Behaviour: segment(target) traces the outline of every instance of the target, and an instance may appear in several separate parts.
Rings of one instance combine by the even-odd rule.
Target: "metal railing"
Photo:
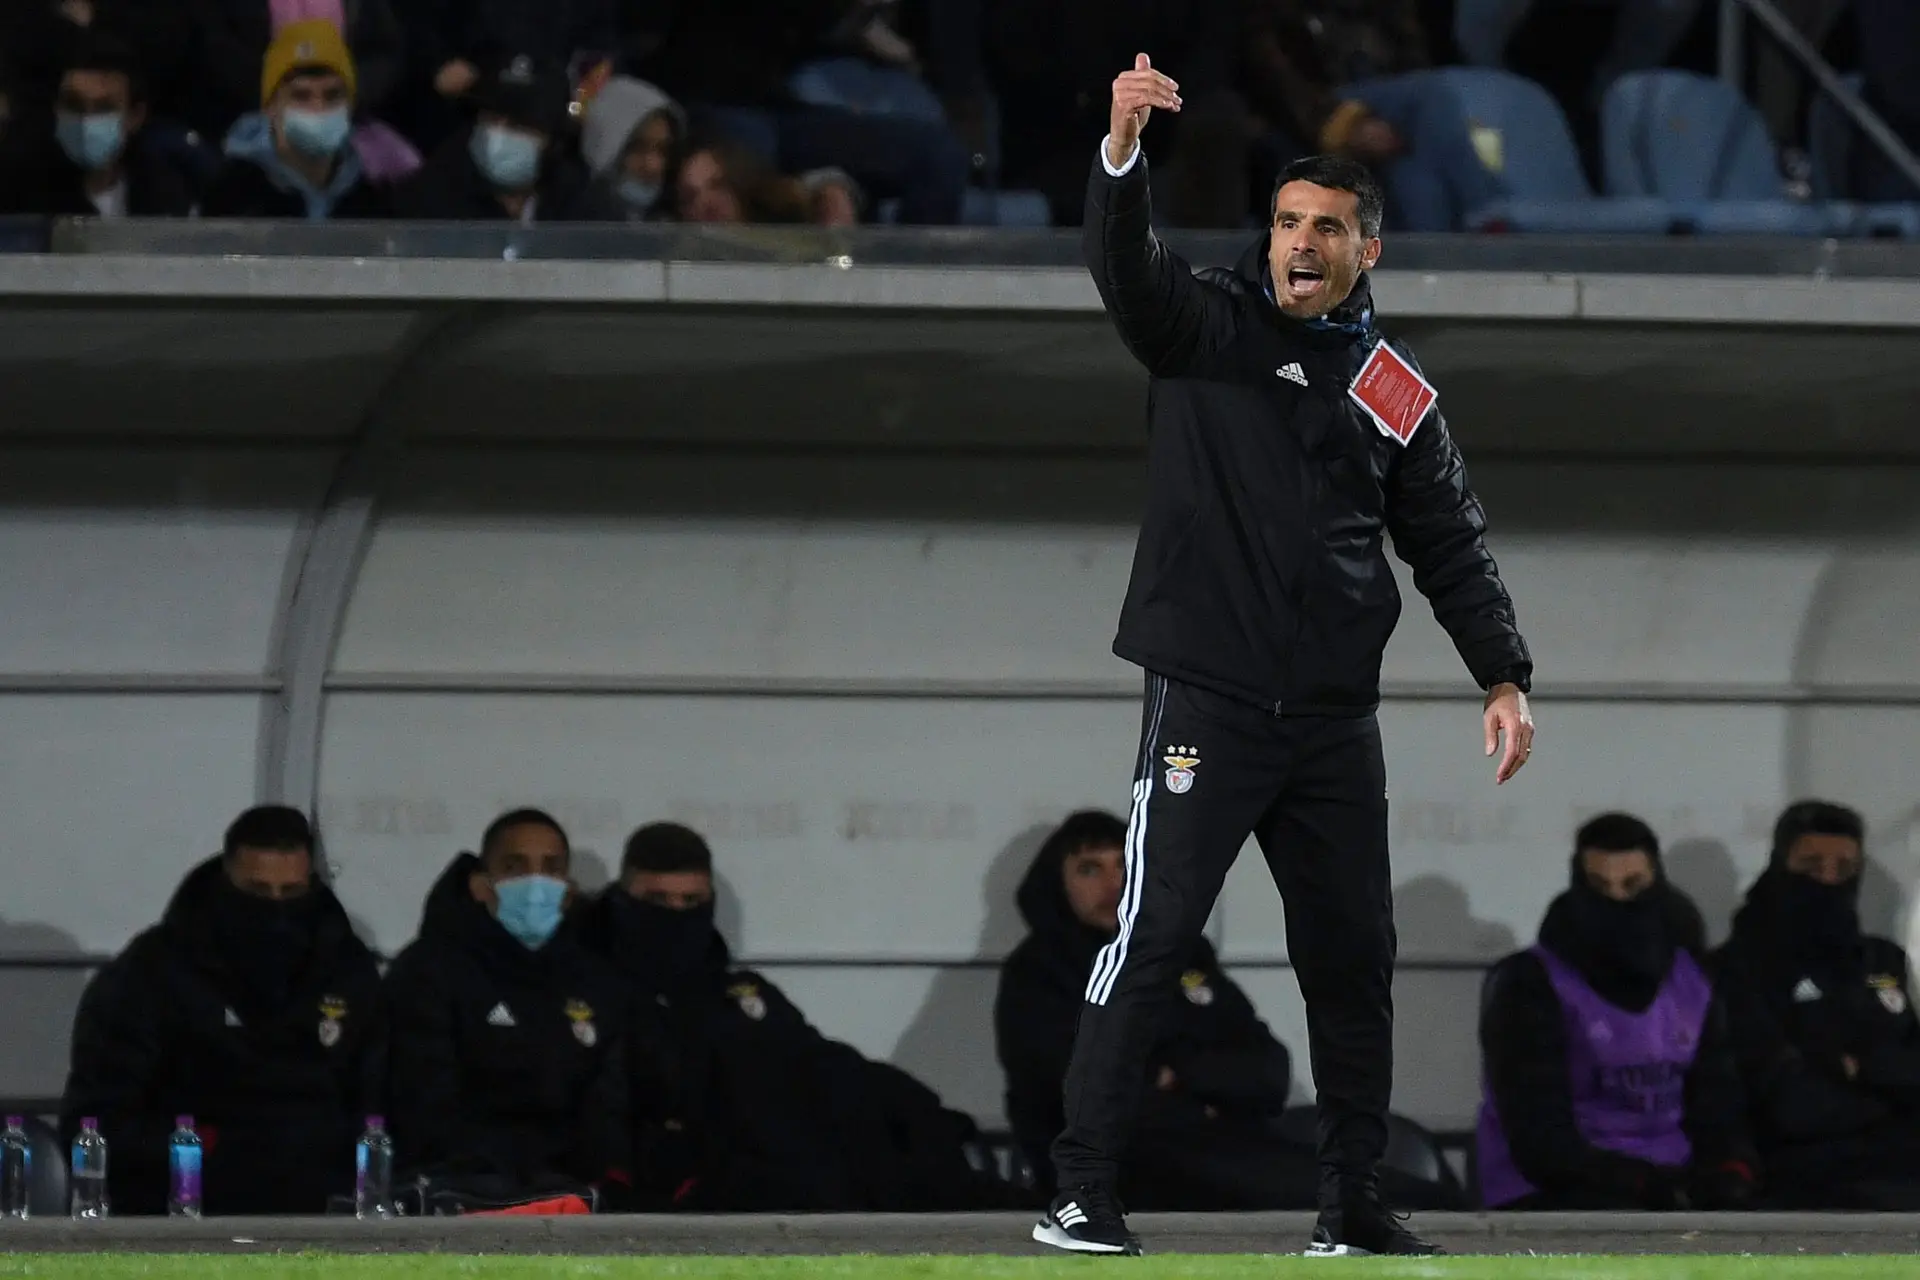
[[[1719,76],[1737,89],[1743,88],[1746,59],[1746,17],[1755,21],[1847,116],[1873,144],[1920,192],[1920,159],[1874,109],[1832,68],[1799,29],[1771,0],[1719,0]]]

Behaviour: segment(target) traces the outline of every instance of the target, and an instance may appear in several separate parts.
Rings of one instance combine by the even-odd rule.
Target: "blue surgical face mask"
[[[281,117],[281,127],[287,142],[293,149],[311,158],[324,159],[336,155],[344,145],[351,131],[349,111],[343,106],[316,112],[288,107]]]
[[[661,184],[657,182],[646,182],[628,176],[618,183],[616,190],[621,199],[635,212],[644,213],[652,209],[658,198],[661,191]]]
[[[55,136],[62,150],[75,165],[84,170],[98,170],[110,166],[121,153],[124,141],[122,116],[116,112],[81,114],[62,111],[56,115]]]
[[[564,903],[569,887],[566,881],[542,875],[526,875],[496,882],[494,887],[497,900],[496,919],[507,932],[529,950],[539,950],[551,939],[562,921]]]
[[[483,125],[475,128],[469,150],[475,164],[493,186],[506,190],[523,190],[533,186],[537,177],[544,143],[535,137],[500,125]]]

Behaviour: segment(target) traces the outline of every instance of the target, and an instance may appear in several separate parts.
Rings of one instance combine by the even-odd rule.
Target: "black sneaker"
[[[1061,1191],[1032,1232],[1034,1241],[1061,1249],[1080,1253],[1137,1256],[1143,1252],[1138,1238],[1128,1231],[1124,1219],[1124,1211],[1109,1189],[1096,1186],[1080,1186]]]
[[[1321,1210],[1306,1255],[1312,1257],[1389,1255],[1396,1256],[1427,1256],[1444,1254],[1445,1250],[1421,1238],[1404,1225],[1407,1215],[1395,1213],[1385,1207],[1375,1195],[1365,1195],[1349,1201],[1341,1207]]]

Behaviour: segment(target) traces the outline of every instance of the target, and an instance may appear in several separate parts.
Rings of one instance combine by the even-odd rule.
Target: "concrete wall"
[[[997,959],[1021,936],[1010,893],[1046,825],[1078,805],[1124,808],[1137,725],[1137,675],[1106,652],[1131,552],[1140,464],[1126,456],[1011,459],[870,454],[713,456],[635,449],[542,454],[452,444],[412,455],[377,531],[337,649],[325,728],[320,811],[341,894],[373,943],[391,951],[411,937],[426,884],[504,805],[546,804],[574,829],[587,879],[600,878],[632,825],[671,816],[712,837],[727,887],[723,917],[738,952],[761,959],[822,1029],[919,1072],[957,1104],[992,1121],[1001,1107],[988,1025],[993,973],[961,962]],[[1473,1028],[1477,975],[1418,963],[1486,961],[1525,941],[1566,875],[1567,834],[1585,814],[1625,805],[1652,821],[1716,927],[1763,859],[1764,833],[1780,804],[1816,791],[1862,806],[1874,828],[1870,917],[1904,940],[1920,754],[1920,468],[1647,462],[1487,462],[1474,471],[1538,666],[1540,746],[1521,779],[1497,791],[1479,748],[1478,697],[1416,596],[1388,655],[1386,709],[1402,951],[1400,1108],[1439,1126],[1466,1121],[1475,1100]],[[0,812],[8,816],[0,954],[109,953],[157,915],[178,878],[251,798],[272,618],[299,518],[326,477],[324,460],[292,449],[91,453],[85,462],[23,444],[0,463]],[[1255,855],[1233,873],[1213,929],[1267,1017],[1296,1050],[1304,1038],[1273,889]],[[76,974],[0,969],[0,1094],[57,1093]],[[198,691],[130,692],[115,686],[131,674],[197,682]],[[74,674],[99,677],[92,692],[38,687]]]

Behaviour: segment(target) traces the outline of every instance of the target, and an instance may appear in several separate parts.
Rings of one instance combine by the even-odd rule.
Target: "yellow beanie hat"
[[[266,106],[286,78],[297,69],[319,68],[337,73],[345,80],[350,98],[357,96],[357,78],[353,60],[339,29],[332,23],[322,18],[291,23],[281,28],[270,43],[264,59],[261,89],[262,107]]]

